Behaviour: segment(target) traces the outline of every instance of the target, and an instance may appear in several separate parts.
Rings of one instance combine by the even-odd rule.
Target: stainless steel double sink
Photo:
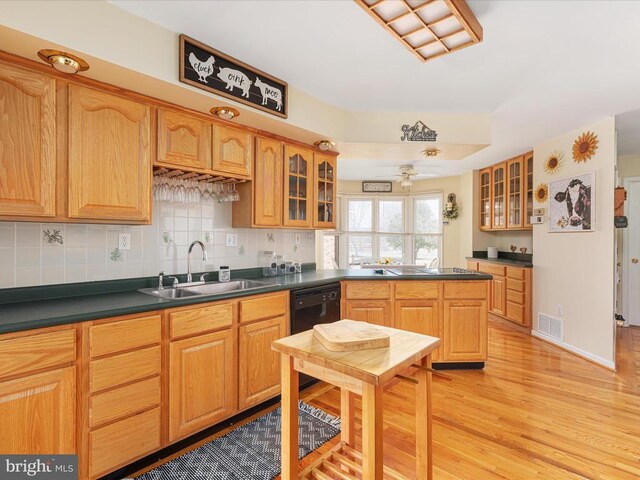
[[[214,282],[182,287],[167,287],[163,289],[153,288],[141,289],[140,292],[161,298],[171,300],[190,298],[200,296],[208,296],[237,291],[244,291],[258,289],[276,285],[278,283],[271,281],[249,280],[242,279],[228,282]]]

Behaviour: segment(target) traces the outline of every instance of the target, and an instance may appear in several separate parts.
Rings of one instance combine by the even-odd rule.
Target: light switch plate
[[[294,236],[294,244],[299,245],[301,242],[301,237],[300,233],[295,233]]]
[[[130,250],[131,246],[131,235],[128,233],[120,233],[118,237],[118,249],[121,250]]]
[[[530,217],[530,223],[533,224],[543,224],[545,221],[545,216],[535,216],[535,215]]]
[[[233,247],[237,246],[238,242],[238,235],[236,234],[226,234],[226,240],[225,242],[226,246]]]

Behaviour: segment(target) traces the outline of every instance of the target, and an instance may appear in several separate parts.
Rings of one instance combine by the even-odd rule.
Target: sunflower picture
[[[598,138],[595,133],[588,131],[578,137],[574,142],[572,150],[573,158],[576,163],[583,163],[590,159],[595,153],[598,147]]]
[[[544,165],[544,169],[546,173],[551,174],[557,172],[560,168],[562,164],[563,157],[563,153],[559,151],[553,151],[547,158]]]
[[[535,192],[535,198],[537,203],[545,203],[548,197],[548,186],[545,184],[539,184]]]

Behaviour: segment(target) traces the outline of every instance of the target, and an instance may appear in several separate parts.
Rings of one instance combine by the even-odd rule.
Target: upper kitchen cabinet
[[[506,162],[507,182],[507,228],[522,228],[524,225],[523,202],[523,165],[522,156],[518,156]]]
[[[55,192],[56,184],[56,80],[38,73],[0,62],[0,215],[23,217],[53,217],[56,213]]]
[[[284,172],[284,226],[301,227],[311,227],[313,223],[312,220],[312,210],[313,173],[314,165],[313,154],[311,150],[291,145],[285,145]]]
[[[121,97],[77,85],[69,85],[68,217],[78,219],[94,219],[148,223],[151,219],[151,151],[150,106]]]
[[[316,207],[313,219],[313,226],[319,228],[335,228],[336,222],[335,216],[336,214],[336,158],[332,156],[320,154],[315,154],[314,159],[315,185],[314,195]]]
[[[273,227],[282,225],[283,213],[283,142],[263,137],[256,137],[256,156],[253,181],[254,197],[254,224],[258,226]]]
[[[157,159],[155,163],[167,167],[172,167],[205,170],[211,169],[211,146],[212,124],[194,116],[179,112],[162,109],[157,110]]]
[[[212,170],[217,173],[237,177],[250,178],[252,172],[253,152],[254,146],[252,133],[243,129],[232,127],[225,125],[215,125],[213,131],[213,145]]]
[[[533,215],[534,205],[533,167],[533,151],[523,154],[524,187],[524,213],[525,211],[524,226],[527,228],[532,228],[531,219]]]
[[[501,230],[518,230],[531,229],[530,217],[533,213],[533,151],[499,163],[479,171],[479,226],[480,230],[496,231]]]
[[[491,176],[491,169],[490,167],[480,171],[479,179],[480,181],[480,230],[487,230],[491,229]]]

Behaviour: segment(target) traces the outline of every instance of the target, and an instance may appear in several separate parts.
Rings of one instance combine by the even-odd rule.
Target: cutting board
[[[390,336],[376,327],[365,322],[356,321],[345,319],[329,324],[318,324],[313,327],[314,331],[314,336],[327,350],[339,352],[354,351],[389,347],[390,343]]]

